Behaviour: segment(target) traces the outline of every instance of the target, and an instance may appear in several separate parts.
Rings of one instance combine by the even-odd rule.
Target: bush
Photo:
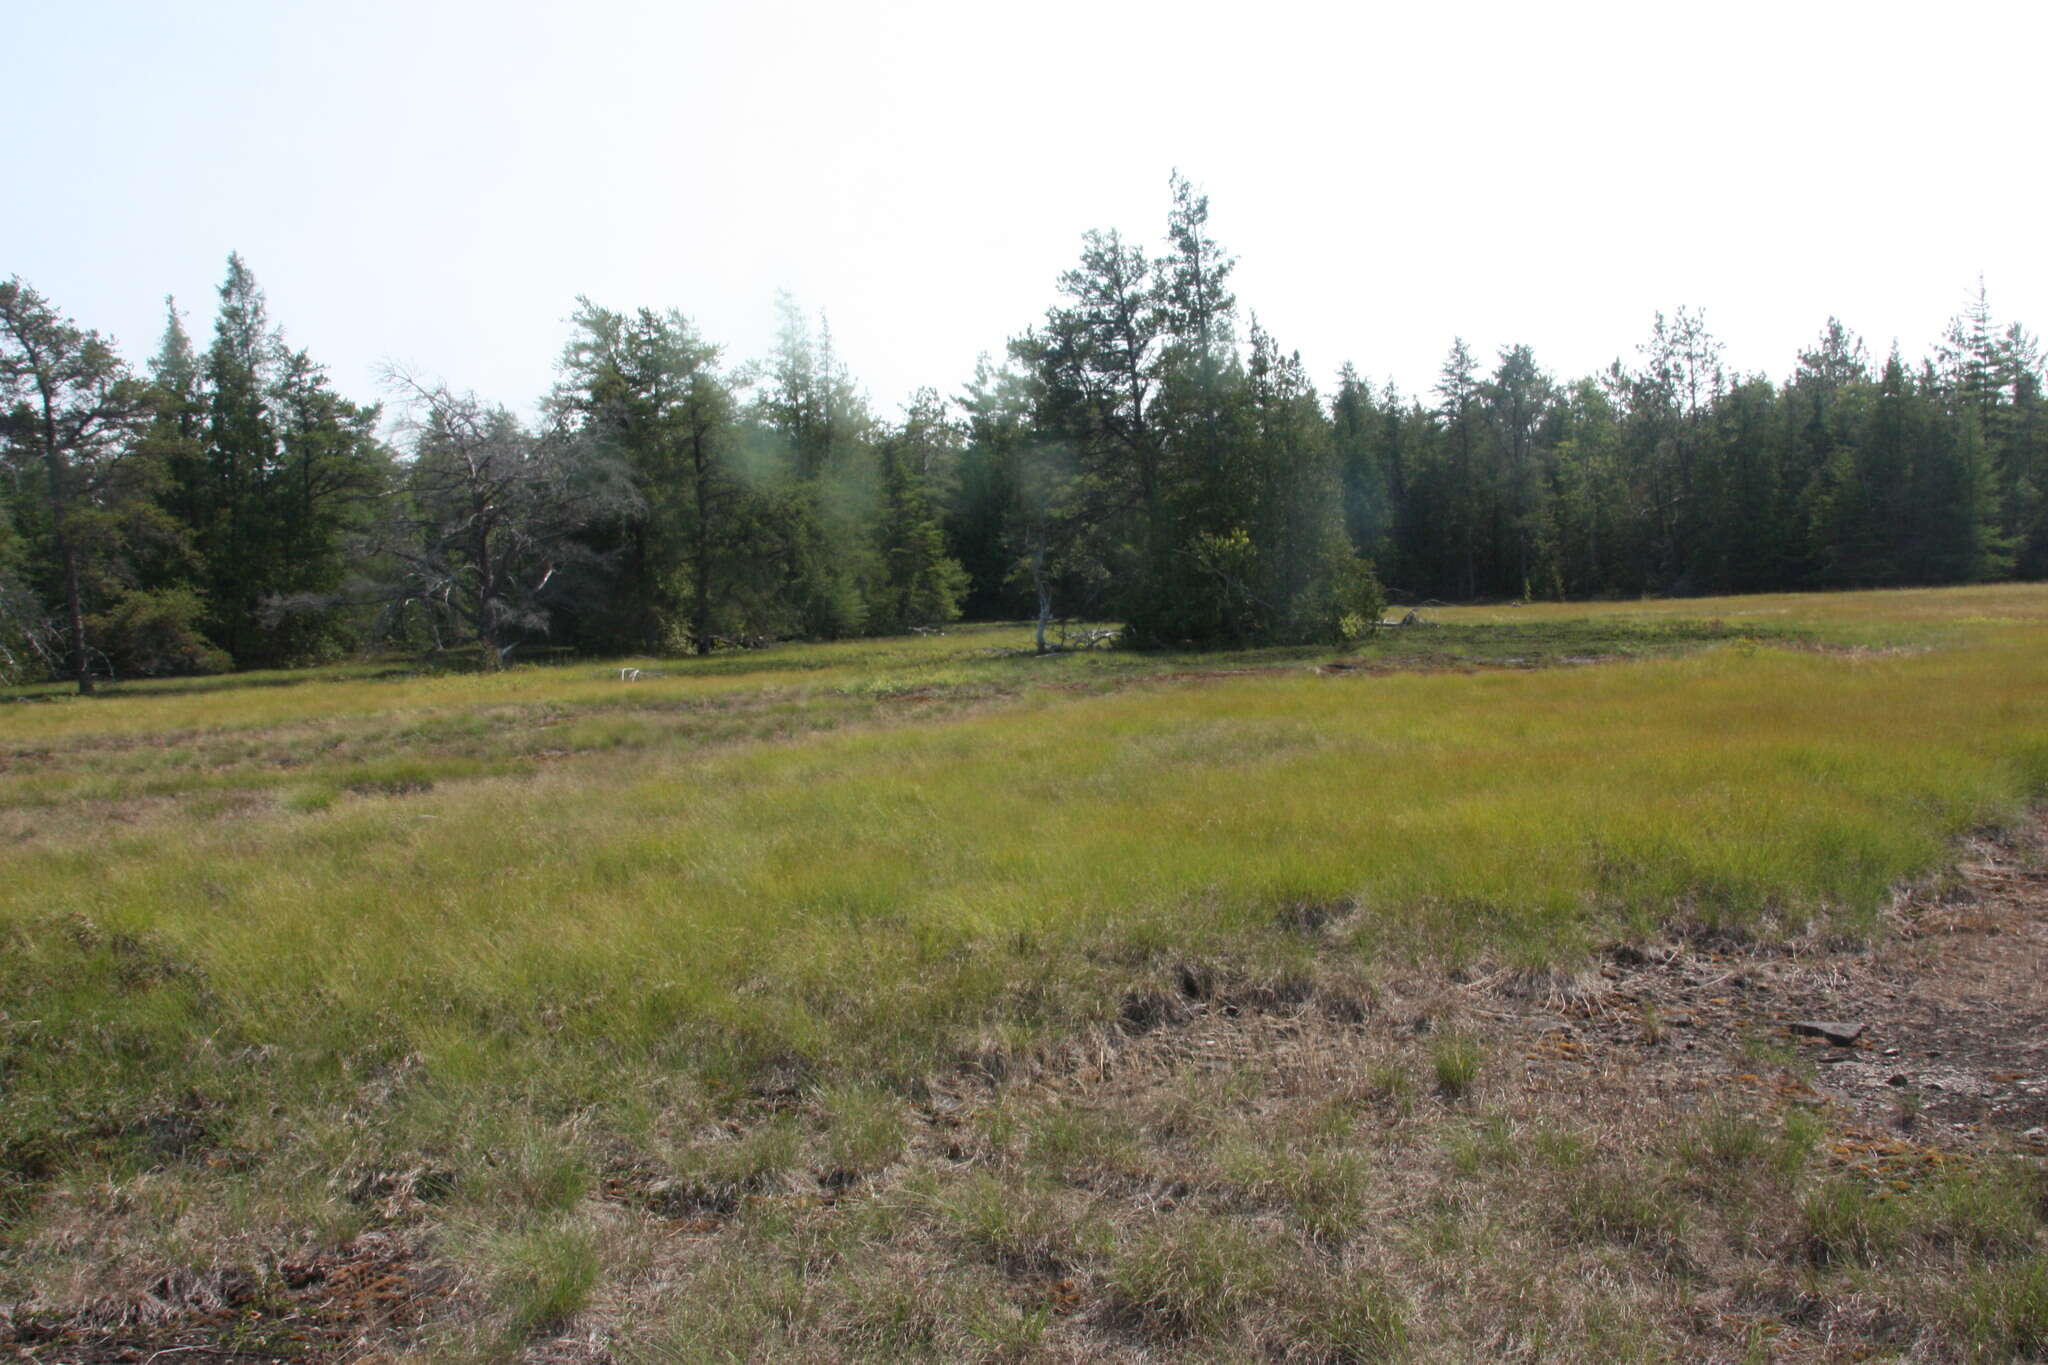
[[[1140,647],[1187,646],[1240,648],[1272,644],[1353,644],[1372,632],[1385,609],[1385,595],[1370,563],[1342,549],[1296,556],[1285,546],[1260,544],[1241,528],[1225,533],[1202,533],[1166,562],[1151,566],[1130,603],[1125,637]]]
[[[1305,642],[1354,645],[1372,633],[1387,608],[1384,591],[1370,562],[1344,553],[1327,556],[1317,583],[1304,597],[1299,628],[1294,633]]]
[[[90,619],[88,626],[89,638],[107,655],[117,675],[153,676],[226,672],[233,664],[228,655],[207,641],[197,625],[206,610],[197,593],[183,587],[150,591],[130,591],[121,596],[110,609]]]

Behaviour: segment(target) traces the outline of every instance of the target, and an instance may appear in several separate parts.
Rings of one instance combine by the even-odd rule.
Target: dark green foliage
[[[1347,526],[1359,551],[1377,550],[1390,579],[1411,596],[1467,599],[1727,592],[1965,582],[2048,571],[2048,511],[2039,494],[2048,444],[2038,347],[2020,327],[1997,332],[1980,298],[1952,327],[1938,359],[1913,375],[1895,352],[1875,374],[1859,340],[1833,318],[1786,384],[1727,373],[1699,314],[1658,315],[1638,369],[1622,367],[1560,389],[1538,371],[1526,348],[1509,348],[1488,380],[1460,343],[1445,364],[1436,406],[1389,413],[1376,442],[1365,419],[1371,392],[1347,374],[1332,405],[1332,424],[1345,457]],[[1375,499],[1382,479],[1388,511],[1377,513]]]
[[[954,619],[1037,617],[1041,650],[1066,623],[1117,621],[1125,644],[1172,649],[1347,642],[1376,627],[1389,596],[1404,602],[1879,587],[2048,576],[2048,410],[2041,347],[2023,327],[1996,325],[1982,287],[1917,369],[1894,351],[1881,364],[1834,318],[1784,381],[1729,372],[1701,313],[1658,314],[1632,362],[1562,383],[1519,344],[1486,361],[1456,339],[1426,400],[1342,370],[1326,403],[1294,356],[1237,307],[1233,259],[1210,234],[1208,200],[1176,172],[1158,255],[1110,231],[1088,232],[1043,321],[979,367],[955,406],[921,389],[896,423],[879,420],[834,350],[829,330],[784,295],[772,353],[735,367],[678,312],[579,305],[542,426],[530,431],[493,405],[436,391],[470,436],[430,423],[406,468],[377,439],[381,410],[343,399],[308,354],[287,347],[245,262],[231,255],[209,346],[197,350],[175,305],[142,385],[101,337],[74,328],[18,280],[8,287],[7,483],[0,487],[0,677],[121,675],[296,663],[377,640],[506,654],[536,644],[608,653],[673,652],[931,628]],[[34,377],[42,364],[85,437],[52,442]]]
[[[960,564],[947,554],[943,532],[932,506],[932,489],[943,483],[957,461],[958,432],[948,421],[936,393],[924,389],[912,403],[901,429],[880,443],[882,491],[877,538],[882,577],[868,623],[876,633],[891,633],[943,624],[957,617],[966,579]]]
[[[644,309],[629,317],[583,301],[574,321],[578,330],[562,357],[564,380],[554,396],[557,415],[586,438],[591,453],[624,463],[636,496],[617,513],[580,536],[605,566],[600,602],[568,624],[577,642],[596,649],[653,651],[672,643],[706,654],[720,637],[748,632],[749,582],[762,555],[762,509],[739,469],[735,402],[715,348],[702,340],[682,314]]]
[[[1236,342],[1235,300],[1228,287],[1234,262],[1208,234],[1208,201],[1176,174],[1166,254],[1154,261],[1112,232],[1087,235],[1081,263],[1059,282],[1067,302],[1011,348],[1030,398],[1032,434],[1004,447],[1024,468],[1013,477],[1012,545],[1028,569],[1043,620],[1054,614],[1062,575],[1115,585],[1104,609],[1124,621],[1127,640],[1141,646],[1232,646],[1342,637],[1377,622],[1378,596],[1361,588],[1371,571],[1356,559],[1346,528],[1347,477],[1365,502],[1377,497],[1356,448],[1366,415],[1354,392],[1351,467],[1342,467],[1329,422],[1299,363],[1253,323],[1248,354]],[[992,446],[1000,428],[983,418]]]
[[[1033,614],[1037,605],[1029,589],[1028,574],[1019,574],[1020,558],[1014,540],[1023,520],[1026,476],[1032,435],[1029,428],[1031,402],[1027,381],[1013,369],[996,367],[983,355],[961,404],[966,434],[960,452],[958,483],[946,511],[945,530],[967,580],[962,614],[978,619],[1013,619]]]
[[[190,529],[209,603],[208,636],[241,666],[285,664],[330,656],[352,643],[357,633],[340,608],[353,538],[368,524],[375,501],[391,477],[390,458],[375,436],[379,412],[336,395],[323,369],[304,352],[290,350],[269,323],[265,296],[239,255],[230,255],[212,344],[199,362],[197,388],[192,387],[188,349],[174,315],[155,369],[168,401],[157,433],[173,479],[166,500]]]
[[[231,662],[225,653],[209,644],[201,631],[206,606],[196,591],[187,586],[149,590],[138,589],[124,593],[106,610],[93,617],[88,624],[100,650],[104,651],[116,676],[146,676],[225,672]]]
[[[8,654],[13,672],[32,653],[57,661],[85,694],[104,663],[104,653],[88,635],[88,613],[118,596],[130,583],[126,552],[158,523],[150,496],[153,465],[137,456],[136,436],[148,418],[150,396],[103,337],[75,326],[34,290],[16,279],[0,284],[0,467],[7,475],[13,527],[23,538],[5,547],[26,569],[27,584],[8,578]],[[61,603],[46,626],[21,598],[24,585],[43,601]]]

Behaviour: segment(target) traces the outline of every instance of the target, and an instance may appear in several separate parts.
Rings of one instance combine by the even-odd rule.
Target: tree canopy
[[[297,664],[376,644],[472,652],[493,667],[525,648],[698,653],[768,640],[931,629],[962,616],[1015,619],[1116,621],[1131,646],[1201,647],[1351,640],[1376,625],[1388,594],[1404,600],[1562,597],[1947,583],[2048,575],[2048,426],[2041,347],[2025,327],[1997,322],[1982,284],[1922,360],[1870,351],[1834,317],[1780,379],[1734,372],[1698,309],[1654,314],[1644,340],[1599,374],[1561,379],[1522,344],[1483,357],[1455,339],[1429,392],[1410,396],[1344,366],[1327,392],[1236,297],[1234,258],[1213,232],[1208,198],[1176,172],[1156,248],[1109,229],[1087,231],[1045,314],[983,360],[955,394],[920,388],[893,417],[877,411],[835,350],[829,324],[783,295],[771,353],[735,363],[680,310],[577,303],[555,386],[525,421],[501,402],[394,373],[390,407],[342,396],[319,361],[288,344],[247,261],[229,256],[207,346],[198,347],[174,303],[145,375],[18,278],[0,296],[0,674],[72,678]]]

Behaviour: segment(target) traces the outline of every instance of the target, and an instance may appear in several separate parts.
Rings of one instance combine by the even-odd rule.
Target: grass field
[[[288,1260],[382,1236],[441,1277],[383,1343],[437,1357],[866,1358],[1686,1356],[1672,1318],[1706,1238],[1742,1237],[1736,1205],[1824,1221],[1847,1250],[1799,1269],[1824,1292],[1896,1299],[1899,1350],[2001,1357],[2048,1345],[2037,1169],[2003,1163],[1886,1204],[1882,1218],[1808,1169],[1819,1120],[1703,1113],[1674,1127],[1521,1129],[1475,1105],[1497,1067],[1454,1018],[1394,1047],[1373,1002],[1414,981],[1570,982],[1614,946],[1686,937],[1758,944],[1879,936],[1896,890],[1939,873],[1962,835],[2017,823],[2048,789],[2048,588],[2004,588],[1436,611],[1351,653],[1028,656],[1022,627],[682,660],[583,661],[476,676],[395,664],[115,687],[90,700],[25,689],[0,706],[0,1293],[18,1320],[132,1330],[225,1302],[244,1314],[234,1349],[286,1358],[323,1352],[278,1304]],[[1120,1048],[1158,1047],[1193,1000],[1353,1036],[1308,1086],[1265,1053],[1235,1070],[1167,1064],[1121,1101],[1062,1085]],[[1683,1166],[1704,1142],[1736,1152],[1706,1195],[1645,1204],[1640,1172]],[[1477,1264],[1523,1297],[1513,1321],[1460,1290]],[[1561,1243],[1595,1288],[1571,1296],[1541,1277]],[[1565,1191],[1544,1246],[1525,1245],[1537,1188]]]

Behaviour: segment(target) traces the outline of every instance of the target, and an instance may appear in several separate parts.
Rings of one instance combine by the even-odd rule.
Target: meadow
[[[418,1277],[409,1315],[363,1318],[352,1346],[442,1358],[1393,1358],[1693,1358],[1673,1300],[1716,1283],[1698,1239],[1758,1238],[1764,1221],[1877,1218],[1807,1164],[1825,1121],[1778,1111],[1637,1116],[1596,1131],[1514,1108],[1481,1025],[1436,998],[1452,982],[1566,995],[1621,946],[1708,942],[1760,953],[1882,940],[1903,890],[1938,879],[1967,835],[2021,826],[2048,788],[2048,588],[2013,586],[1815,596],[1442,609],[1348,651],[1031,656],[1023,626],[678,659],[558,662],[478,675],[392,659],[296,673],[118,684],[92,699],[22,688],[0,703],[0,1299],[21,1342],[173,1341],[280,1359],[320,1356],[280,1265],[383,1236]],[[1897,1351],[2003,1358],[2048,1346],[2038,1167],[1998,1159],[1898,1202],[1884,1243],[1800,1261],[1798,1274],[1892,1306]],[[1642,1206],[1627,1172],[1697,1165],[1702,1143],[1736,1149],[1742,1173],[1666,1206]],[[1595,1289],[1564,1299],[1541,1276],[1560,1254],[1591,1267]],[[1519,1318],[1472,1290],[1474,1264],[1523,1293]],[[1193,1062],[1211,1025],[1244,1049],[1230,1067]],[[1420,999],[1421,1028],[1392,1022],[1391,999]],[[1961,1263],[2007,1279],[1955,1288]]]

